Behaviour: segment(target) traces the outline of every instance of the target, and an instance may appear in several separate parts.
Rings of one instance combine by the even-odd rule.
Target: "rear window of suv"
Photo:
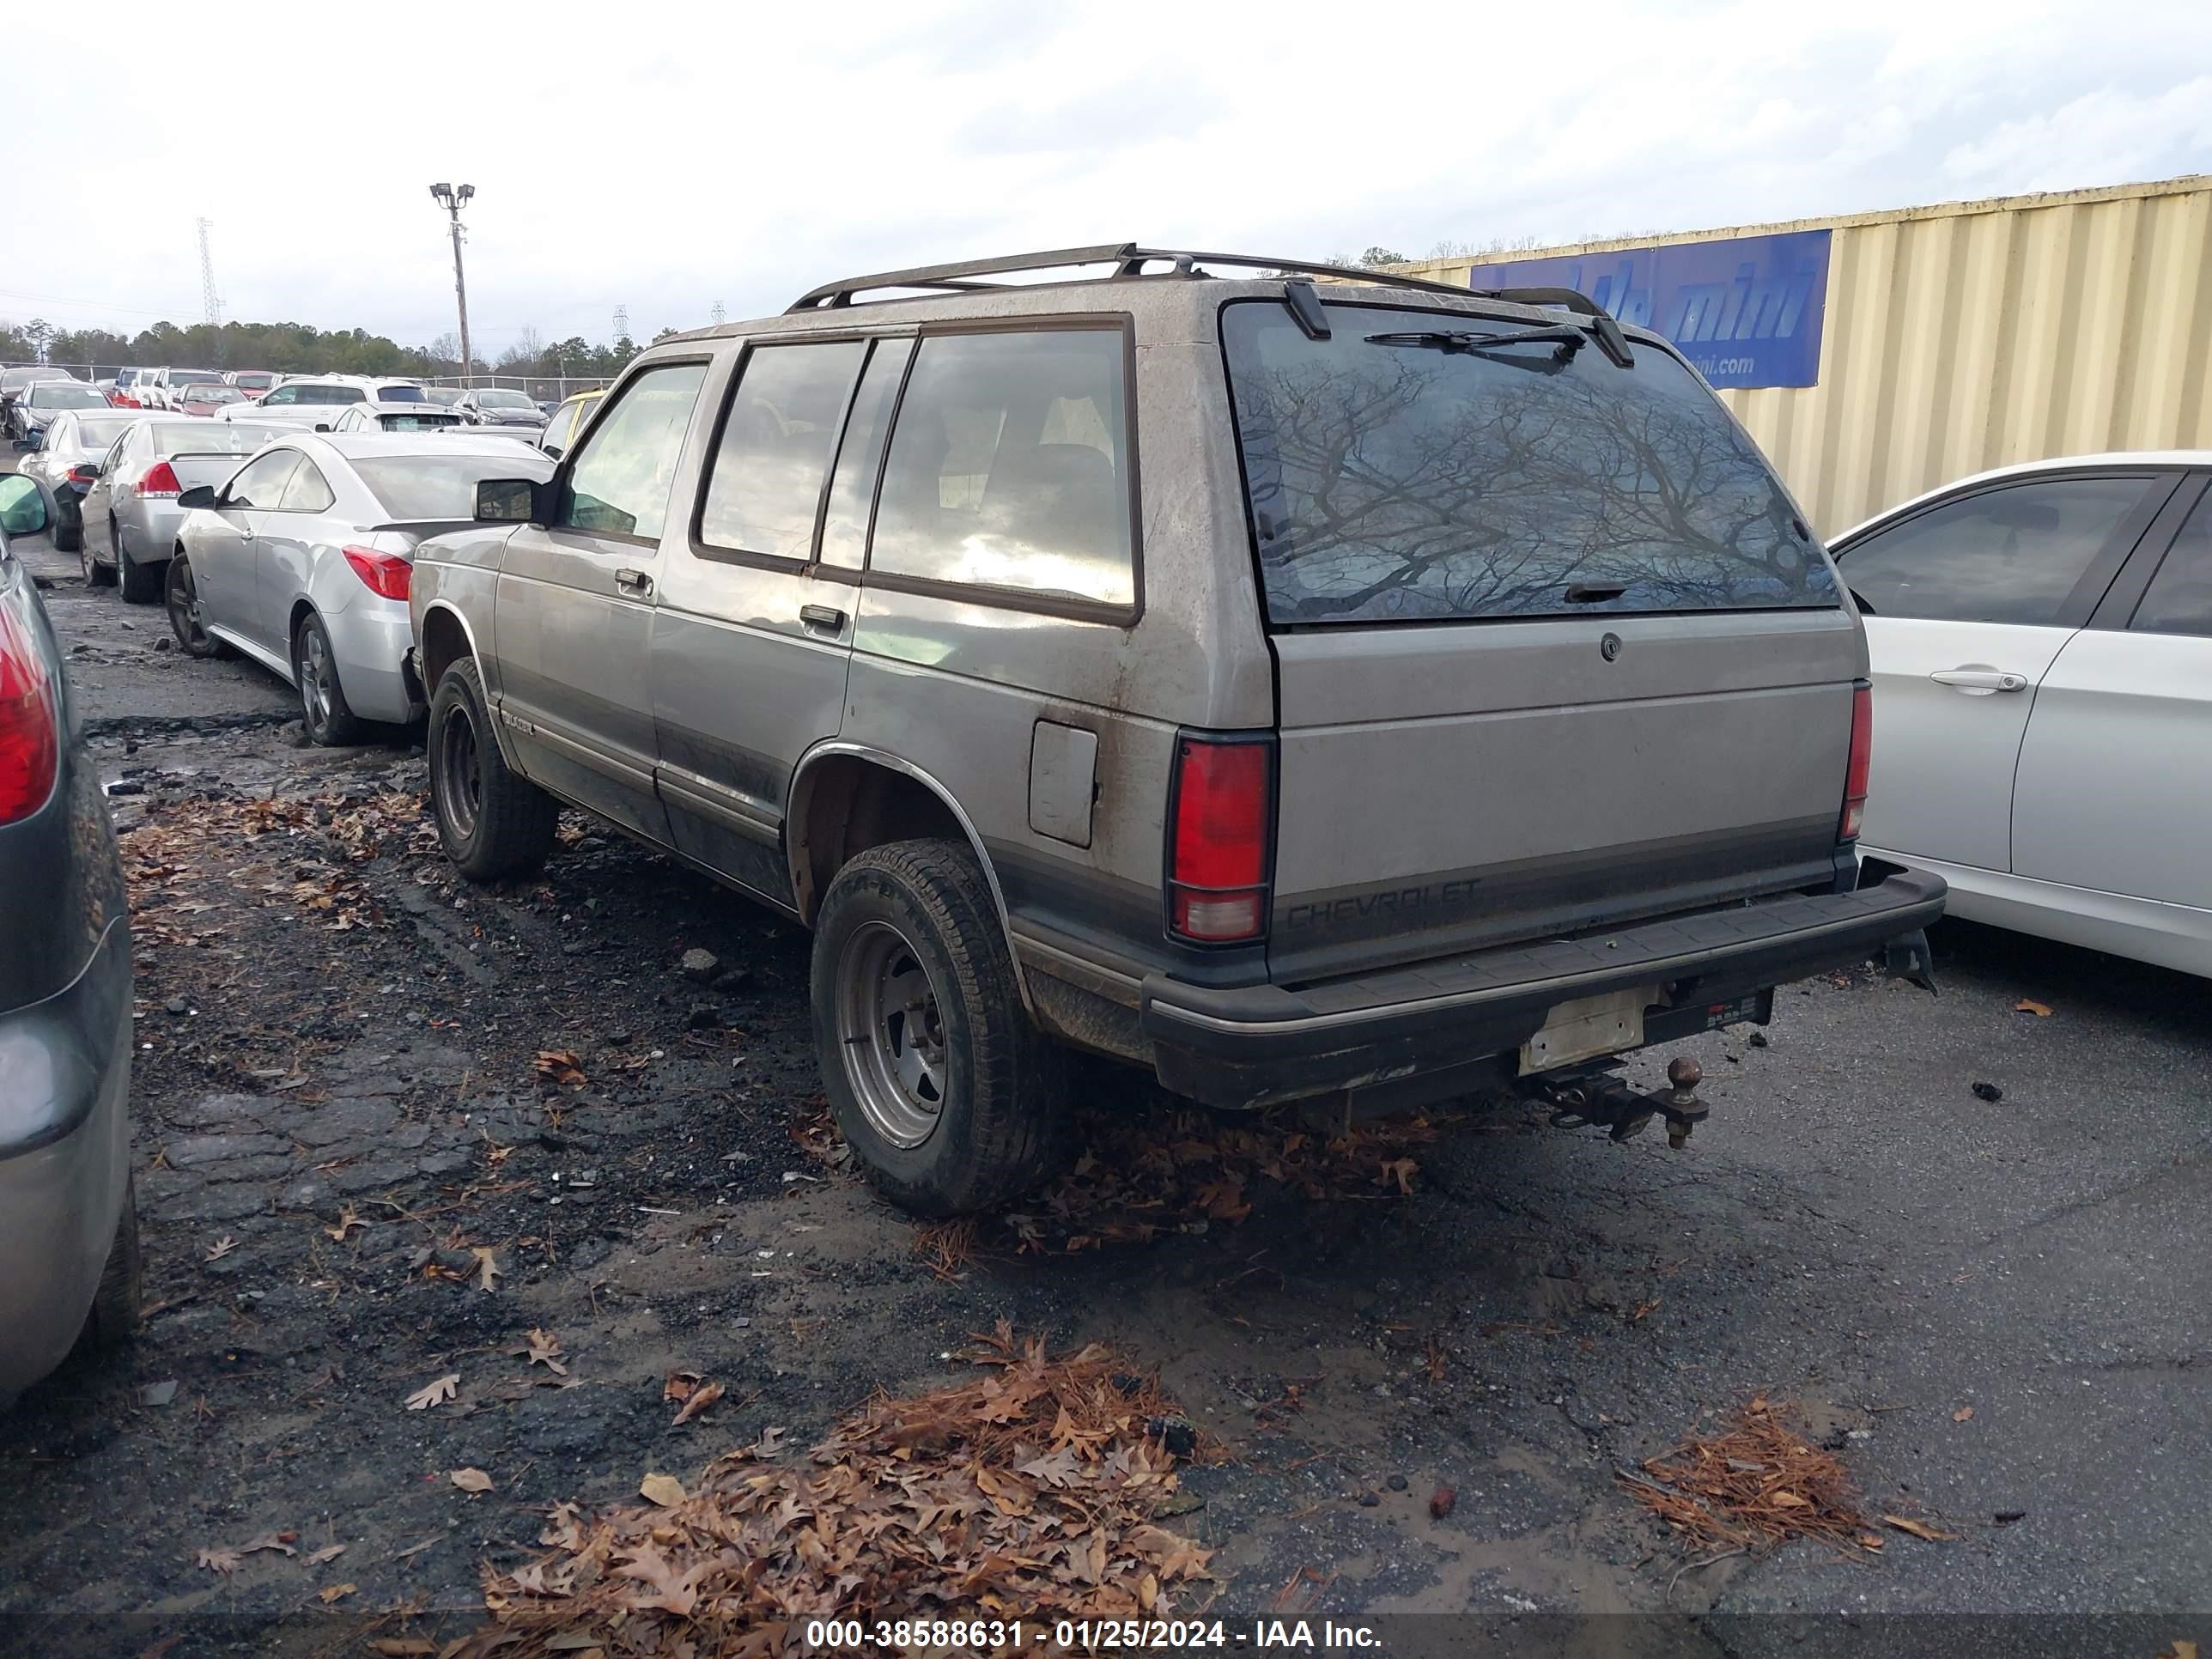
[[[1755,447],[1689,369],[1662,348],[1634,342],[1634,368],[1619,368],[1591,340],[1577,349],[1545,340],[1468,350],[1474,338],[1531,327],[1530,322],[1436,311],[1328,304],[1328,338],[1310,339],[1279,301],[1229,303],[1221,324],[1269,620],[1285,625],[1837,606],[1840,599],[1832,570]],[[1375,335],[1425,336],[1425,341],[1375,341]]]

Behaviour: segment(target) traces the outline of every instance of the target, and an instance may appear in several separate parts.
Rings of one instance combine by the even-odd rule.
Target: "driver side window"
[[[661,533],[677,465],[706,370],[704,363],[681,363],[648,369],[634,380],[575,452],[554,519],[556,526],[657,541]]]
[[[301,388],[295,386],[286,386],[271,389],[260,401],[264,406],[289,406],[298,403]]]
[[[287,482],[302,458],[298,451],[283,448],[257,458],[235,475],[222,494],[222,506],[266,509],[276,508]]]

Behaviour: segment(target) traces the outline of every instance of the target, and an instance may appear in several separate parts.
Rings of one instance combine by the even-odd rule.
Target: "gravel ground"
[[[361,1622],[443,1637],[476,1622],[478,1567],[532,1553],[549,1504],[628,1502],[648,1471],[683,1475],[777,1425],[799,1447],[871,1391],[938,1385],[967,1334],[1002,1320],[1054,1343],[1109,1342],[1163,1382],[1230,1457],[1187,1472],[1176,1525],[1214,1549],[1214,1607],[1236,1643],[1256,1619],[1390,1620],[1389,1651],[1559,1653],[2152,1652],[2177,1637],[2212,1644],[2212,987],[2107,958],[1951,924],[1937,933],[1940,997],[1856,975],[1785,989],[1763,1042],[1744,1027],[1696,1042],[1714,1113],[1685,1152],[1553,1129],[1524,1108],[1451,1113],[1402,1194],[1382,1171],[1342,1197],[1254,1189],[1250,1216],[1078,1254],[993,1248],[936,1260],[909,1224],[801,1143],[820,1098],[805,1014],[805,936],[675,866],[572,817],[544,878],[485,892],[454,884],[422,816],[422,762],[406,738],[337,753],[300,749],[289,690],[252,666],[161,653],[161,616],[82,586],[72,560],[29,543],[96,743],[139,901],[136,1154],[154,1311],[137,1346],[103,1369],[69,1368],[0,1420],[0,1614],[50,1620],[42,1652],[355,1652]],[[1878,1555],[1798,1544],[1757,1558],[1680,1547],[1615,1478],[1761,1395],[1843,1455],[1870,1516],[1899,1516],[1953,1536],[1929,1542],[1884,1526]],[[722,1382],[724,1402],[679,1428],[662,1388],[681,1369]],[[1164,1113],[1141,1079],[1101,1069],[1086,1087],[1099,1110]],[[222,1575],[197,1558],[275,1532],[295,1535]],[[533,1329],[558,1337],[566,1379],[520,1352]],[[410,1412],[407,1396],[447,1375],[453,1399]]]

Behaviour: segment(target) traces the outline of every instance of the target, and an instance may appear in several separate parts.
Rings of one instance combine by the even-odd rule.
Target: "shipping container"
[[[2101,451],[2212,448],[2212,174],[2170,180],[1421,262],[1401,270],[1478,288],[1551,283],[1579,288],[1621,316],[1668,333],[1697,364],[1775,463],[1827,537],[1923,490],[1984,469],[2019,461]]]

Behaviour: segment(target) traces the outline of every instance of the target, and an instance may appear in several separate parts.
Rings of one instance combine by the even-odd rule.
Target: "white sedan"
[[[2212,452],[2101,454],[2017,465],[1967,478],[1894,508],[1836,538],[1832,550],[1864,618],[1875,702],[1873,772],[1861,847],[1865,857],[1932,870],[1950,883],[1948,913],[2212,977]]]

